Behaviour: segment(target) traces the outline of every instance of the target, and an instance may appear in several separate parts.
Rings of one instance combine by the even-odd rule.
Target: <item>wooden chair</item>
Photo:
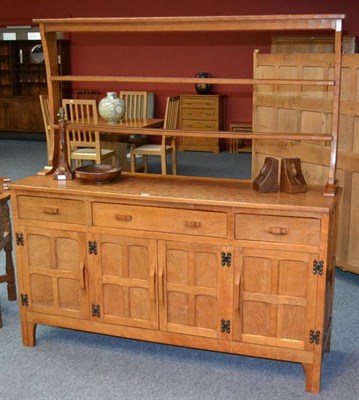
[[[100,140],[100,133],[97,131],[82,129],[80,130],[67,130],[67,141],[68,157],[70,165],[74,159],[75,161],[75,165],[80,166],[85,159],[100,164],[111,157],[113,163],[115,160],[115,150],[102,148]],[[62,101],[62,105],[65,110],[66,118],[69,123],[76,123],[85,124],[89,123],[98,124],[97,104],[95,100],[63,99]]]
[[[125,103],[126,110],[124,118],[153,118],[153,102],[154,94],[146,91],[120,91],[119,96]]]
[[[7,288],[8,300],[13,301],[17,299],[16,290],[15,275],[14,270],[14,266],[12,256],[12,238],[11,227],[10,214],[8,205],[8,201],[10,198],[10,193],[2,192],[3,182],[2,176],[0,178],[0,247],[0,252],[4,250],[6,259],[5,274],[0,275],[0,283],[7,283]],[[3,325],[2,320],[1,303],[0,304],[0,329]]]
[[[97,90],[83,89],[78,89],[80,90],[75,90],[75,97],[76,99],[89,100],[91,99],[96,101],[97,103],[99,93]]]
[[[40,94],[39,97],[40,103],[43,119],[47,144],[48,160],[52,159],[53,151],[53,142],[50,138],[50,119],[49,102],[48,95],[46,94]]]
[[[125,103],[125,114],[124,118],[153,118],[154,111],[153,107],[154,101],[154,94],[146,91],[120,91],[119,96]],[[147,137],[143,135],[134,134],[129,136],[128,142],[131,149],[147,143]],[[137,155],[136,158],[142,158],[142,155]],[[130,153],[128,153],[126,157],[130,158]]]
[[[167,175],[167,168],[166,157],[168,153],[172,153],[172,171],[173,175],[177,175],[176,139],[174,136],[168,135],[167,136],[165,131],[161,140],[161,144],[145,144],[131,149],[130,153],[131,163],[131,172],[136,172],[136,156],[141,155],[143,156],[144,172],[148,173],[148,156],[161,156],[161,167],[162,175]],[[173,130],[177,129],[177,125],[180,97],[168,97],[167,99],[163,130]]]

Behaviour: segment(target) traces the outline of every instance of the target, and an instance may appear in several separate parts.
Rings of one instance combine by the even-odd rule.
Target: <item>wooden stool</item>
[[[14,269],[13,261],[12,256],[12,238],[10,217],[9,208],[7,202],[10,198],[10,194],[5,192],[6,193],[1,193],[3,186],[2,180],[0,180],[0,248],[0,253],[3,249],[5,252],[6,261],[5,268],[5,274],[0,276],[0,283],[7,283],[8,301],[15,301],[17,297],[16,293],[16,289]],[[0,304],[0,329],[3,325],[2,322],[1,303]]]

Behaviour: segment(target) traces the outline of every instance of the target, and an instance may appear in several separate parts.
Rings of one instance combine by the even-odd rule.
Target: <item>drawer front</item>
[[[277,216],[270,216],[247,214],[236,214],[235,219],[235,239],[263,241],[311,245],[319,245],[320,239],[320,221],[316,219],[306,218],[287,217]]]
[[[189,137],[182,137],[180,143],[183,144],[190,144],[204,146],[214,146],[218,147],[218,139],[216,138],[207,138]]]
[[[182,129],[187,130],[218,130],[218,125],[217,121],[205,121],[187,120],[183,120],[182,123]]]
[[[184,108],[214,108],[214,109],[218,108],[218,97],[211,98],[207,97],[197,96],[199,97],[181,97],[181,106]]]
[[[85,224],[86,218],[84,202],[77,200],[73,200],[27,196],[18,196],[18,208],[19,218],[41,220],[45,221],[60,222],[78,224]]]
[[[211,120],[215,120],[215,122],[218,118],[218,114],[217,110],[213,109],[183,109],[182,112],[182,119],[193,120],[205,120],[203,121]]]
[[[93,225],[96,226],[151,231],[164,232],[181,234],[196,235],[225,238],[227,235],[227,214],[218,212],[194,211],[171,209],[136,206],[118,205],[103,203],[93,203]]]

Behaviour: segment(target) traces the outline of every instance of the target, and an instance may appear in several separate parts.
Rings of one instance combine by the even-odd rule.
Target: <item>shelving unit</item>
[[[257,193],[249,181],[123,173],[118,181],[95,186],[74,180],[57,181],[50,176],[38,176],[26,178],[11,184],[23,344],[34,347],[36,324],[46,324],[142,340],[301,363],[305,371],[307,392],[319,392],[323,354],[330,350],[335,268],[335,256],[339,191],[335,184],[341,53],[341,15],[283,16],[187,17],[35,20],[39,23],[44,48],[51,113],[51,130],[58,129],[55,116],[60,105],[60,83],[73,81],[124,82],[201,83],[201,78],[178,78],[59,76],[57,70],[56,32],[183,32],[269,30],[334,30],[336,44],[334,80],[313,80],[210,79],[208,83],[299,85],[334,85],[332,133],[323,135],[294,133],[287,134],[211,131],[210,137],[240,139],[261,137],[273,140],[325,140],[331,142],[330,173],[323,197],[324,186],[309,187],[306,193]],[[121,129],[113,125],[92,126],[100,131],[121,134],[137,133],[132,129]],[[172,133],[180,137],[207,137],[208,132],[179,130]],[[145,134],[158,135],[158,130],[149,130]],[[91,126],[69,125],[70,129]],[[59,143],[55,142],[55,153],[59,151]]]
[[[54,48],[56,32],[68,33],[73,32],[195,32],[211,31],[216,32],[263,31],[334,31],[335,62],[334,69],[334,78],[330,80],[312,80],[270,79],[208,78],[207,82],[211,84],[238,85],[303,85],[334,86],[332,108],[333,106],[333,117],[331,137],[332,144],[328,179],[325,192],[328,195],[332,195],[335,190],[335,180],[337,156],[337,143],[339,116],[339,104],[341,65],[341,54],[342,22],[344,15],[339,14],[329,15],[284,15],[266,16],[262,15],[250,16],[196,17],[123,18],[113,18],[103,19],[97,18],[81,19],[83,18],[34,20],[40,27],[45,52],[47,79],[51,112],[52,130],[55,126],[55,116],[60,105],[59,83],[64,82],[116,82],[169,83],[190,84],[201,83],[201,78],[151,77],[95,76],[77,76],[73,75],[61,76],[56,72],[56,52]],[[193,131],[181,132],[175,132],[176,136],[195,136],[204,137],[209,135],[204,132]],[[254,139],[258,137],[256,131],[249,135],[237,134],[233,136],[229,133],[224,137],[231,138],[249,138]],[[310,135],[310,140],[328,140],[328,138],[314,133]],[[222,137],[223,132],[213,130],[211,137]],[[118,133],[128,134],[129,130],[118,129]],[[278,140],[278,134],[273,134],[269,139]],[[283,140],[286,135],[281,135]]]
[[[11,132],[43,132],[44,129],[39,101],[39,95],[47,92],[46,70],[44,61],[37,63],[32,60],[30,56],[32,49],[36,46],[41,44],[41,40],[16,40],[12,41],[0,41],[0,130]],[[58,72],[60,75],[64,73],[69,74],[68,53],[69,46],[68,41],[58,41]]]

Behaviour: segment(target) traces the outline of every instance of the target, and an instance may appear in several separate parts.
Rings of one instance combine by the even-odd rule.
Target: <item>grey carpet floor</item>
[[[335,294],[331,352],[324,354],[321,392],[318,396],[304,392],[305,381],[303,369],[299,364],[218,353],[136,341],[39,325],[36,348],[22,347],[18,307],[17,302],[7,302],[5,284],[0,285],[0,292],[4,326],[0,331],[0,400],[7,400],[81,400],[123,400],[275,400],[299,399],[358,400],[359,393],[359,276],[350,273],[337,270]],[[40,142],[0,140],[0,175],[8,176],[13,180],[36,173],[46,162],[46,145]],[[179,169],[184,171],[184,164],[189,163],[189,172],[200,171],[217,176],[249,178],[250,158],[231,155],[227,153],[215,154],[188,153],[179,155]],[[0,274],[4,267],[4,257],[0,254]],[[160,166],[151,164],[152,171],[156,172]]]

